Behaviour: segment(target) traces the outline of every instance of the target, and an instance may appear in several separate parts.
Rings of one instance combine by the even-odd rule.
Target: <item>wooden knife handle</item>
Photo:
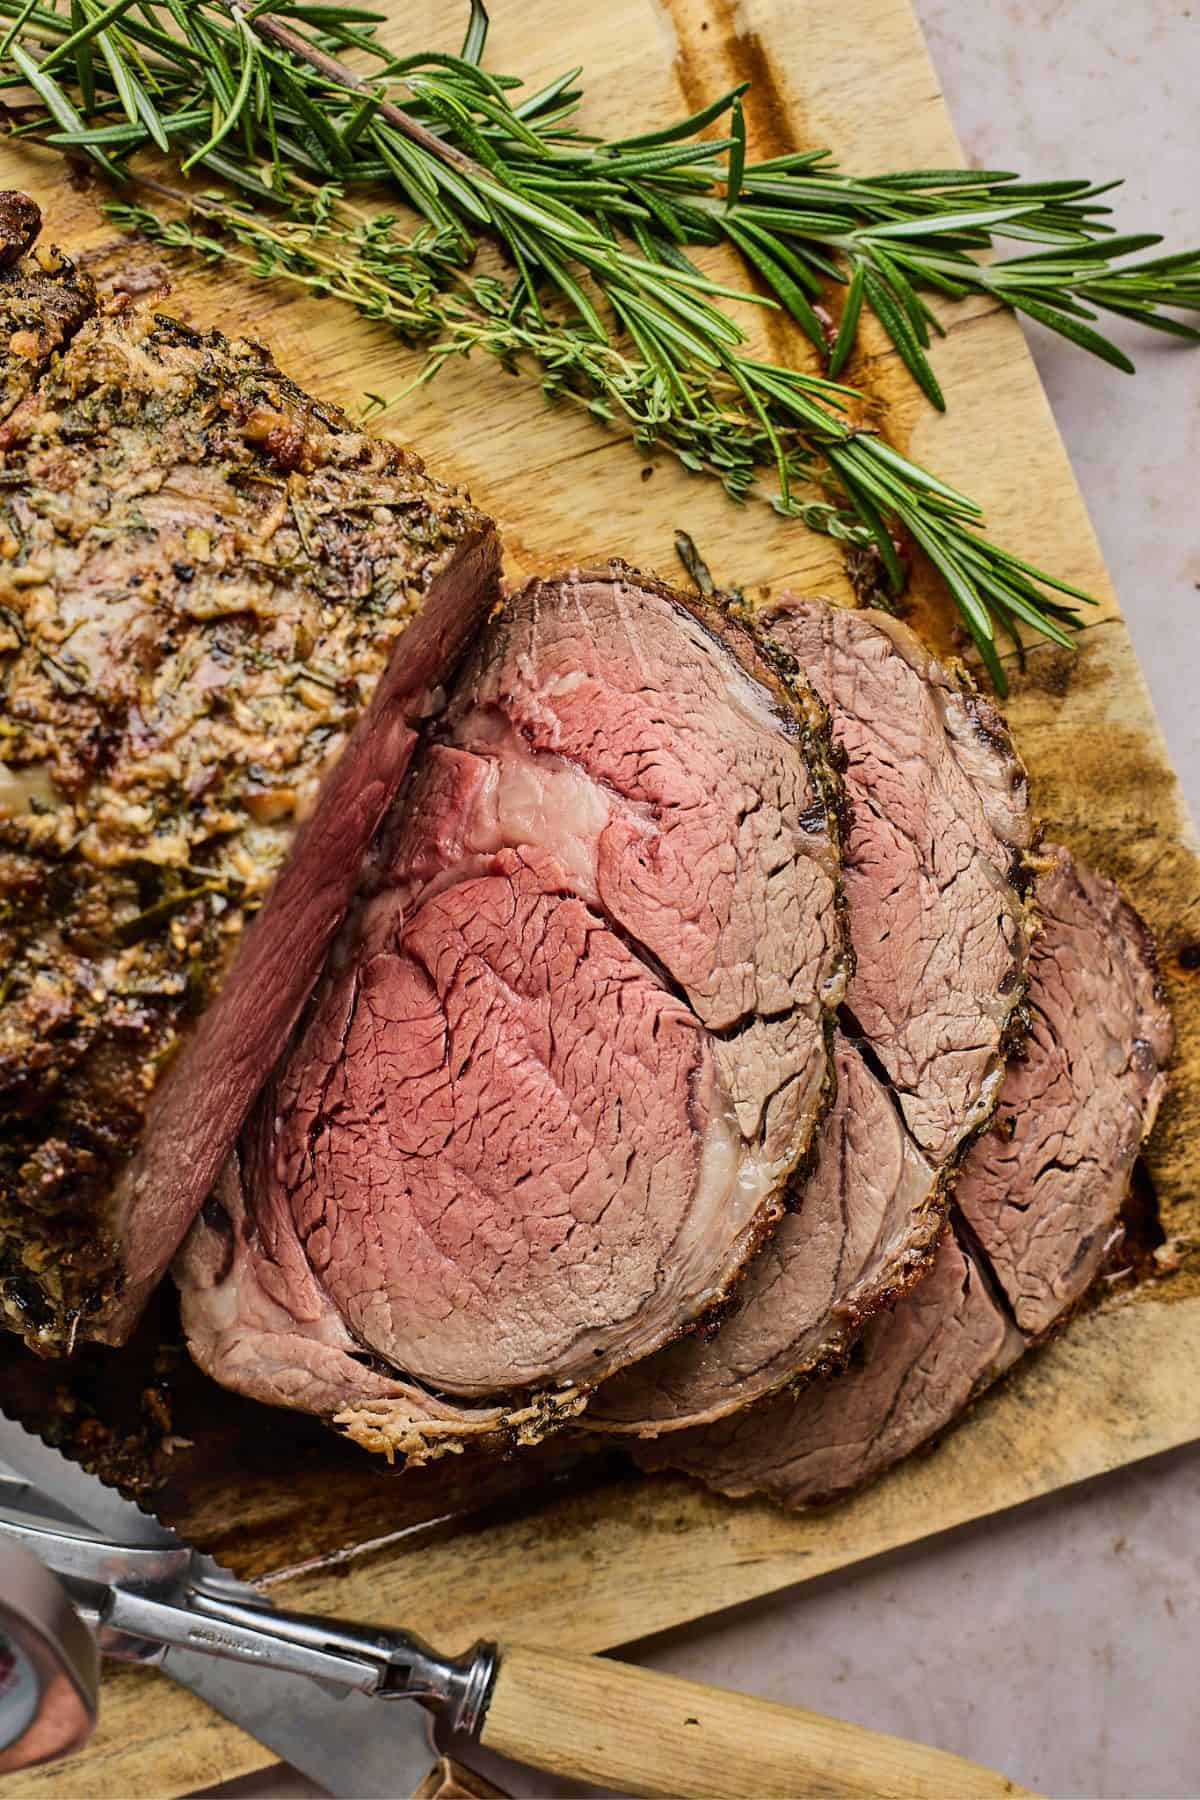
[[[634,1796],[684,1796],[689,1800],[993,1800],[1030,1794],[1002,1776],[944,1752],[792,1707],[694,1683],[605,1658],[502,1645],[498,1672],[479,1738],[500,1753],[563,1777],[617,1788]]]

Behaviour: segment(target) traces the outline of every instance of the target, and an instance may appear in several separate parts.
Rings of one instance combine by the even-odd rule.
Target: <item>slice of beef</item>
[[[498,556],[492,529],[463,496],[431,480],[409,452],[368,437],[291,385],[257,345],[191,329],[122,301],[98,310],[92,289],[50,252],[0,269],[0,316],[10,327],[0,389],[0,679],[4,692],[4,780],[0,792],[0,869],[6,978],[0,1008],[0,1314],[38,1347],[59,1348],[81,1334],[120,1340],[193,1219],[309,992],[352,893],[363,855],[405,771],[421,720],[497,592]],[[31,217],[0,208],[0,238],[15,255]]]
[[[767,621],[772,636],[794,655],[830,708],[852,804],[847,833],[845,888],[856,960],[847,1006],[894,1088],[914,1139],[929,1159],[942,1164],[992,1110],[1005,1065],[1004,1038],[1020,994],[1028,948],[1023,857],[1032,840],[1027,777],[1003,719],[960,666],[939,663],[909,628],[880,611],[849,611],[814,600],[788,599]]]
[[[538,1441],[578,1413],[587,1396],[576,1389],[537,1393],[525,1405],[483,1404],[467,1408],[402,1378],[352,1334],[310,1265],[302,1242],[284,1211],[264,1215],[248,1210],[245,1176],[260,1180],[264,1171],[244,1168],[271,1149],[258,1132],[261,1116],[251,1121],[239,1150],[230,1155],[178,1261],[183,1317],[189,1348],[199,1366],[227,1386],[269,1404],[322,1415],[366,1450],[417,1465],[463,1449],[471,1440],[506,1449]]]
[[[846,981],[826,713],[804,680],[786,686],[744,629],[715,608],[692,605],[664,586],[620,572],[534,584],[506,612],[461,685],[451,716],[451,741],[469,753],[502,765],[503,833],[511,842],[542,843],[561,856],[564,833],[527,791],[531,771],[574,799],[578,778],[601,811],[570,826],[572,868],[579,890],[684,999],[714,1040],[713,1053],[743,1135],[775,1174],[804,1156],[826,1098],[828,1013],[841,1001]]]
[[[956,1200],[1023,1336],[1032,1341],[1044,1335],[1089,1289],[1120,1228],[1119,1210],[1138,1148],[1151,1127],[1166,1088],[1166,1068],[1173,1046],[1173,1026],[1160,989],[1153,942],[1144,923],[1113,883],[1056,848],[1051,869],[1037,886],[1043,929],[1035,948],[1029,1036],[1008,1070],[993,1125],[974,1147],[956,1188]]]
[[[928,1278],[870,1325],[847,1373],[807,1388],[794,1403],[783,1395],[709,1428],[661,1439],[637,1452],[645,1467],[679,1466],[726,1494],[763,1492],[791,1508],[828,1500],[863,1484],[950,1425],[976,1395],[1067,1316],[1121,1232],[1121,1209],[1138,1148],[1151,1128],[1165,1088],[1173,1037],[1148,931],[1113,885],[1057,849],[1036,893],[1043,923],[1033,949],[1028,1000],[1034,1023],[1023,1056],[1010,1062],[994,1123],[967,1152],[956,1192],[955,1218]]]
[[[792,1509],[834,1499],[868,1481],[912,1451],[961,1412],[981,1388],[1009,1368],[1024,1350],[1023,1341],[991,1294],[985,1274],[951,1233],[942,1243],[930,1273],[894,1307],[870,1323],[847,1372],[814,1383],[794,1401],[785,1393],[702,1431],[679,1434],[639,1448],[636,1457],[644,1468],[678,1467],[731,1497],[762,1493]]]
[[[924,1270],[945,1218],[941,1183],[906,1131],[893,1099],[852,1041],[839,1034],[835,1060],[838,1093],[822,1128],[816,1169],[804,1185],[798,1212],[788,1215],[759,1254],[737,1296],[739,1308],[713,1337],[683,1339],[609,1383],[596,1399],[585,1423],[650,1436],[719,1418],[827,1363],[862,1329],[863,1321],[892,1293]]]
[[[379,846],[372,880],[292,1050],[246,1132],[235,1210],[253,1222],[225,1243],[221,1220],[198,1227],[180,1273],[192,1352],[221,1380],[264,1397],[337,1414],[355,1436],[420,1457],[448,1447],[452,1399],[466,1435],[524,1418],[548,1423],[619,1366],[653,1351],[719,1302],[779,1213],[783,1186],[809,1147],[828,1094],[827,1019],[844,986],[835,847],[825,793],[823,714],[784,685],[738,627],[652,583],[619,572],[531,584],[485,634]],[[367,1385],[354,1350],[377,1358],[378,1375]]]
[[[739,1308],[712,1341],[684,1340],[607,1385],[587,1416],[591,1427],[649,1436],[711,1422],[838,1358],[874,1311],[926,1270],[946,1214],[949,1173],[959,1148],[993,1106],[1003,1065],[1005,1032],[1021,993],[1028,950],[1025,858],[1031,835],[1027,780],[1004,723],[962,672],[936,662],[907,628],[880,612],[859,613],[793,598],[766,616],[770,639],[796,660],[829,708],[833,741],[845,758],[844,882],[855,962],[838,1056],[839,1093],[822,1135],[818,1166],[739,1292]]]

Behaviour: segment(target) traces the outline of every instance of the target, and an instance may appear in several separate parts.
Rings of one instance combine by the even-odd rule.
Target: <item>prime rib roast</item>
[[[495,532],[464,496],[430,479],[412,454],[354,430],[344,416],[297,391],[259,346],[193,330],[119,297],[105,304],[59,251],[30,248],[40,220],[33,204],[11,194],[0,202],[0,396],[0,643],[3,647],[5,806],[0,844],[5,975],[0,1024],[0,1302],[5,1320],[44,1350],[90,1336],[121,1340],[181,1241],[307,997],[357,883],[358,867],[405,772],[423,715],[499,590]]]
[[[1003,1071],[1006,1035],[1023,990],[1029,942],[1026,902],[1032,832],[1026,775],[1001,718],[964,677],[933,659],[905,626],[885,616],[839,611],[822,602],[791,600],[762,620],[771,640],[794,657],[830,710],[833,740],[845,766],[844,888],[855,964],[836,1039],[837,1095],[822,1132],[817,1166],[741,1290],[739,1308],[715,1338],[682,1340],[607,1386],[589,1413],[590,1425],[649,1437],[721,1418],[837,1359],[874,1311],[925,1272],[945,1220],[950,1172],[962,1143],[992,1110]]]
[[[1162,1095],[1172,1036],[1145,927],[1108,881],[1039,841],[1022,764],[1003,720],[967,677],[888,615],[790,598],[761,613],[690,599],[620,564],[503,591],[493,525],[412,456],[295,389],[259,345],[194,330],[120,294],[103,298],[61,252],[36,245],[40,215],[25,195],[0,194],[0,932],[0,1319],[43,1353],[125,1339],[172,1258],[191,1353],[219,1382],[260,1400],[320,1414],[367,1448],[416,1463],[468,1445],[514,1448],[570,1423],[624,1442],[644,1468],[681,1467],[716,1489],[804,1505],[845,1493],[934,1435],[1077,1306],[1114,1248],[1131,1167]]]

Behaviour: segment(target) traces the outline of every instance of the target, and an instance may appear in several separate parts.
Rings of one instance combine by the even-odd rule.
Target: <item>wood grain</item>
[[[485,1746],[569,1780],[588,1782],[634,1795],[687,1796],[689,1800],[865,1800],[997,1800],[1030,1795],[1007,1778],[945,1752],[791,1707],[605,1659],[505,1646],[481,1737]]]
[[[507,1800],[502,1791],[482,1777],[446,1756],[442,1756],[434,1767],[413,1792],[412,1800]]]
[[[178,1447],[160,1503],[171,1518],[288,1603],[404,1622],[453,1650],[482,1634],[535,1638],[564,1650],[597,1651],[828,1571],[1200,1436],[1200,1283],[1187,1245],[1200,1241],[1200,877],[1196,841],[1087,517],[1022,336],[1009,317],[976,300],[946,314],[950,335],[933,352],[950,411],[939,417],[924,404],[877,335],[869,332],[851,370],[895,443],[984,502],[998,537],[1098,595],[1075,657],[1043,647],[1016,670],[1010,712],[1048,830],[1121,881],[1155,928],[1180,1035],[1173,1087],[1147,1158],[1167,1237],[1180,1243],[1180,1271],[1163,1281],[1115,1284],[1105,1302],[1024,1366],[931,1455],[914,1459],[868,1492],[828,1514],[789,1518],[762,1504],[722,1502],[673,1479],[641,1480],[610,1456],[589,1464],[558,1444],[520,1466],[455,1466],[395,1480],[309,1424],[216,1394],[179,1367],[172,1377]],[[640,129],[748,77],[753,151],[826,143],[859,169],[950,164],[960,153],[907,0],[611,0],[599,11],[564,0],[494,0],[489,65],[542,78],[582,62],[593,102],[587,121],[603,132]],[[617,554],[676,579],[672,532],[686,526],[721,580],[762,598],[788,586],[845,597],[836,547],[758,505],[736,510],[712,484],[659,459],[645,460],[580,416],[547,410],[535,390],[474,362],[386,409],[380,427],[417,444],[436,470],[464,482],[501,524],[512,578]],[[157,1676],[122,1670],[106,1682],[101,1730],[75,1765],[10,1778],[6,1794],[166,1797],[268,1763],[261,1748]],[[400,394],[416,362],[381,331],[326,303],[291,301],[275,289],[187,272],[170,303],[175,311],[268,341],[286,369],[314,391],[357,409],[365,390]],[[100,276],[132,257],[100,215],[96,191],[76,191],[45,156],[4,147],[0,181],[28,187],[47,209],[53,238],[88,251]],[[394,3],[396,43],[456,45],[463,27],[460,5]],[[137,1414],[138,1354],[87,1365],[91,1404],[102,1413],[124,1381]],[[941,645],[954,641],[949,612],[918,569],[912,617]],[[61,1373],[6,1362],[6,1395],[27,1391],[34,1416]],[[776,356],[805,359],[802,341],[747,308],[747,321]]]

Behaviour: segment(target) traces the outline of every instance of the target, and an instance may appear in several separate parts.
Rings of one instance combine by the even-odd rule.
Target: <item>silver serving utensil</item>
[[[204,1697],[270,1747],[340,1795],[411,1795],[430,1762],[429,1711],[436,1712],[450,1728],[524,1764],[635,1795],[689,1795],[694,1800],[792,1800],[797,1793],[819,1792],[829,1800],[1007,1800],[1024,1792],[1002,1777],[951,1755],[789,1707],[612,1661],[520,1645],[480,1643],[456,1658],[441,1655],[411,1633],[275,1608],[256,1588],[235,1578],[135,1506],[10,1422],[0,1419],[0,1457],[8,1476],[0,1486],[0,1544],[30,1552],[59,1578],[106,1654],[156,1666]],[[377,1702],[416,1698],[423,1706],[392,1708]]]
[[[440,1659],[410,1636],[284,1614],[282,1633],[259,1636],[282,1617],[266,1596],[184,1542],[167,1526],[20,1426],[0,1415],[0,1548],[17,1547],[57,1572],[106,1656],[153,1664],[331,1793],[383,1800],[412,1791],[427,1773],[434,1755],[431,1715],[422,1708],[380,1711],[372,1702],[376,1694],[446,1700],[451,1728],[471,1730],[487,1680],[487,1660]],[[246,1680],[245,1663],[254,1663],[254,1679]]]

